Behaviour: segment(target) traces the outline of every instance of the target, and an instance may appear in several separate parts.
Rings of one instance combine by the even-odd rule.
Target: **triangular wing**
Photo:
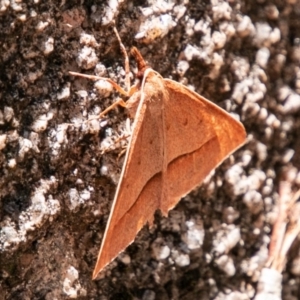
[[[128,147],[120,179],[112,206],[109,218],[96,265],[93,274],[94,279],[99,272],[133,241],[136,235],[147,222],[152,223],[154,216],[154,212],[158,209],[162,191],[162,169],[164,154],[164,150],[163,111],[162,107],[164,99],[163,90],[163,81],[161,77],[157,77],[154,71],[147,78],[144,85],[143,92],[132,96],[141,98],[139,105],[134,122],[132,135]]]
[[[167,148],[166,158],[168,166],[166,181],[168,200],[162,202],[160,208],[164,214],[176,205],[179,199],[184,196],[201,183],[209,173],[221,163],[225,159],[245,142],[246,134],[245,130],[242,124],[236,120],[225,111],[208,100],[176,82],[168,79],[164,79],[164,84],[169,96],[167,101],[164,102],[165,112],[166,142]]]

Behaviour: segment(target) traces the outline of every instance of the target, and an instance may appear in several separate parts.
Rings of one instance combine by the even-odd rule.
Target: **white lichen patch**
[[[81,45],[89,46],[93,48],[97,48],[99,45],[96,40],[94,36],[90,34],[88,34],[84,32],[82,33],[81,33],[79,42],[80,42]]]
[[[5,134],[1,134],[0,137],[0,150],[4,149],[6,146],[7,139],[7,135]]]
[[[214,44],[214,48],[217,50],[221,49],[225,46],[226,42],[226,36],[224,32],[216,31],[214,31],[212,35],[212,40]]]
[[[298,112],[300,108],[300,95],[292,90],[288,87],[284,86],[285,87],[280,88],[278,92],[278,98],[281,103],[282,101],[282,103],[278,108],[279,111],[285,114],[288,114]]]
[[[264,240],[264,244],[260,247],[259,251],[257,252],[251,257],[242,261],[241,265],[240,263],[241,270],[243,273],[250,277],[255,281],[259,280],[260,275],[260,271],[264,266],[268,258],[268,244],[270,240],[269,238],[265,238]]]
[[[15,12],[19,12],[22,11],[23,7],[22,9],[22,1],[15,0],[11,0],[10,2],[10,6]]]
[[[270,55],[270,50],[268,48],[264,47],[263,47],[257,51],[256,56],[255,62],[261,67],[264,68],[267,66]]]
[[[112,86],[108,81],[104,80],[99,80],[94,83],[94,86],[99,94],[100,96],[105,98],[109,97],[114,90]]]
[[[213,20],[216,22],[223,19],[228,20],[232,19],[231,18],[232,9],[227,1],[211,0],[213,16]]]
[[[131,263],[131,259],[129,255],[123,252],[124,253],[121,253],[118,257],[118,258],[123,264],[128,265]]]
[[[79,282],[79,275],[78,271],[75,267],[71,266],[67,269],[66,276],[63,283],[63,291],[67,296],[67,297],[71,299],[75,299],[79,297],[80,296],[86,296],[86,290],[82,288],[81,284]]]
[[[4,119],[6,122],[10,122],[13,119],[14,115],[14,111],[12,107],[5,106],[4,109],[4,114],[3,112]]]
[[[262,194],[254,190],[249,190],[243,197],[243,201],[244,203],[252,213],[252,214],[256,214],[262,211],[264,207],[264,203],[262,198]]]
[[[50,121],[53,117],[54,116],[53,112],[50,112],[46,114],[43,114],[37,117],[33,123],[31,127],[32,130],[38,133],[42,132],[46,130],[48,125],[48,121]]]
[[[16,167],[17,163],[16,164],[16,159],[9,159],[7,165],[10,169],[12,169]]]
[[[143,43],[147,44],[152,42],[156,39],[158,38],[162,38],[167,35],[170,30],[176,26],[176,22],[173,20],[171,16],[167,14],[166,14],[161,15],[161,16],[150,19],[146,19],[144,23],[141,24],[140,28],[138,33],[136,34],[135,39]]]
[[[36,26],[36,30],[39,32],[43,32],[45,28],[47,28],[49,26],[49,22],[45,21],[47,22],[39,21],[37,25]]]
[[[258,46],[259,47],[269,47],[273,44],[277,43],[280,40],[281,36],[280,30],[277,28],[272,29],[272,28],[268,23],[264,23],[262,22],[260,23],[256,23],[255,26],[256,31],[255,29],[254,42],[253,40],[254,45]]]
[[[79,67],[84,69],[87,70],[92,68],[96,66],[99,61],[94,48],[88,46],[84,46],[80,51],[77,56],[77,57],[76,61]]]
[[[157,238],[151,245],[152,252],[152,256],[157,260],[163,260],[169,257],[171,251],[169,247],[165,243],[163,239],[161,238]]]
[[[0,236],[0,248],[2,251],[9,248],[10,247],[21,242],[23,239],[22,235],[19,234],[15,227],[15,224],[9,220],[4,220],[6,221],[1,222]]]
[[[70,210],[74,210],[78,209],[79,206],[85,203],[90,199],[91,193],[90,191],[86,189],[80,192],[75,188],[71,188],[68,193],[68,199],[67,203],[68,207]]]
[[[202,224],[198,221],[196,224],[195,220],[188,220],[190,221],[186,221],[187,231],[187,232],[183,234],[181,238],[183,242],[185,242],[189,249],[191,250],[200,249],[203,243],[205,232]]]
[[[173,251],[172,249],[172,259],[177,266],[180,267],[185,267],[189,265],[190,263],[190,258],[188,254],[182,253],[181,252],[174,249]]]
[[[233,223],[229,225],[223,224],[221,229],[217,231],[217,233],[213,241],[213,245],[212,252],[218,255],[227,254],[231,249],[235,247],[240,240],[241,238],[240,228],[236,227]]]
[[[118,14],[119,12],[119,7],[123,0],[107,0],[107,4],[105,8],[104,9],[104,13],[102,16],[102,25],[105,25],[103,26],[110,24]]]
[[[171,11],[173,8],[175,3],[176,2],[172,0],[170,1],[165,1],[153,0],[149,0],[148,2],[149,6],[144,8],[141,8],[142,14],[146,17],[148,17],[154,14],[162,14]]]
[[[189,61],[184,60],[180,60],[177,65],[177,68],[176,69],[178,74],[182,77],[184,76],[186,72],[189,68],[190,66],[188,62]]]
[[[251,36],[255,34],[255,27],[252,22],[249,16],[247,16],[237,15],[237,19],[238,23],[236,27],[236,30],[239,36],[243,38],[249,36]]]
[[[48,55],[54,51],[54,39],[53,37],[49,37],[45,42],[44,45],[44,49],[43,51],[44,55],[48,56],[46,55]]]
[[[227,207],[223,210],[223,214],[222,219],[225,223],[230,224],[234,223],[234,221],[240,217],[240,212],[232,207],[230,206],[228,207]]]
[[[65,87],[63,87],[63,88],[57,95],[57,99],[60,100],[67,100],[70,96],[70,83],[68,83],[68,85],[67,83]]]
[[[100,123],[97,119],[92,119],[89,121],[85,123],[88,125],[88,131],[89,133],[94,135],[99,133],[101,128]]]
[[[10,1],[8,0],[1,0],[0,3],[0,12],[5,12],[10,5]]]
[[[247,178],[244,173],[244,170],[240,165],[236,164],[229,168],[226,172],[224,178],[225,180],[230,186],[233,190],[233,194],[235,195],[239,195],[243,194],[248,190],[249,184],[247,180]]]
[[[57,215],[60,210],[60,205],[58,200],[52,198],[51,194],[48,193],[56,183],[56,179],[53,177],[48,180],[41,180],[39,185],[36,189],[31,197],[31,205],[24,211],[20,214],[19,218],[19,222],[17,225],[8,218],[0,223],[0,250],[3,251],[8,249],[8,248],[12,249],[18,246],[19,243],[27,240],[28,231],[32,231],[43,225],[46,220],[52,220],[51,216]]]
[[[27,139],[20,137],[19,140],[19,149],[18,156],[21,161],[24,159],[25,154],[31,150],[32,148],[32,142],[28,139]]]
[[[261,272],[260,277],[258,283],[256,297],[255,295],[254,300],[263,300],[267,299],[274,300],[281,300],[282,298],[282,274],[278,271],[274,269],[268,268],[263,268]]]
[[[236,272],[236,268],[235,268],[233,259],[227,255],[221,255],[221,256],[214,260],[214,261],[220,270],[221,270],[229,277],[230,277],[234,276]]]

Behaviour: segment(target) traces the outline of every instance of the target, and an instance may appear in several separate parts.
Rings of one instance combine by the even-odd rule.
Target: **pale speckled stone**
[[[239,241],[241,237],[240,228],[236,227],[233,223],[229,225],[223,224],[222,229],[218,231],[215,238],[213,242],[213,246],[212,253],[216,253],[219,255],[228,253],[232,248],[236,246],[236,245]]]
[[[177,72],[180,76],[184,76],[184,75],[189,68],[190,66],[188,62],[189,61],[184,60],[180,60],[177,65]]]
[[[99,80],[95,82],[94,85],[97,91],[101,97],[105,97],[103,98],[109,97],[114,90],[112,86],[108,81],[104,80]]]
[[[202,246],[205,233],[202,224],[199,224],[199,222],[195,223],[194,219],[189,221],[186,221],[187,229],[188,227],[187,232],[182,235],[182,239],[187,245],[190,250],[198,249]]]
[[[70,96],[70,84],[68,83],[57,95],[57,99],[60,100],[67,100]]]
[[[84,69],[87,70],[92,68],[96,66],[99,60],[95,52],[94,48],[92,48],[88,46],[84,46],[79,52],[76,60],[79,67]]]
[[[46,55],[48,55],[54,51],[54,39],[53,37],[49,37],[45,42],[44,45],[44,49],[43,51],[44,55],[48,56]]]
[[[223,255],[214,260],[214,261],[220,270],[222,270],[226,275],[230,277],[234,276],[236,272],[236,268],[235,268],[233,260],[227,255]]]
[[[282,279],[282,274],[276,270],[267,268],[263,268],[259,279],[257,289],[257,293],[255,297],[254,296],[254,300],[281,300],[282,298],[282,283],[281,285]]]
[[[6,145],[7,139],[7,135],[5,134],[1,134],[0,137],[0,150],[4,149]]]
[[[185,267],[189,265],[190,263],[190,258],[188,254],[184,254],[179,252],[175,250],[173,250],[172,253],[172,257],[176,265],[180,267]]]
[[[260,67],[265,68],[266,68],[270,55],[270,52],[268,48],[264,47],[260,49],[259,49],[256,54],[256,62]]]
[[[160,16],[155,18],[150,19],[146,19],[146,21],[145,22],[141,24],[139,31],[135,36],[135,39],[140,42],[147,44],[153,42],[156,38],[161,38],[167,35],[170,30],[175,27],[177,23],[173,20],[171,16],[167,14],[164,14]]]
[[[152,243],[151,247],[152,249],[152,253],[155,259],[159,260],[163,260],[170,256],[171,251],[170,248],[166,245],[164,243],[163,239],[159,238],[158,238]]]
[[[82,286],[78,283],[76,283],[79,277],[79,274],[77,270],[72,266],[70,266],[67,271],[66,274],[66,276],[63,283],[63,291],[67,296],[67,297],[71,299],[75,299],[79,296],[78,293],[81,287]]]
[[[237,18],[239,22],[237,26],[237,33],[238,33],[240,37],[245,37],[251,35],[253,35],[255,32],[255,28],[249,16],[243,16],[239,15],[241,16],[237,16]]]

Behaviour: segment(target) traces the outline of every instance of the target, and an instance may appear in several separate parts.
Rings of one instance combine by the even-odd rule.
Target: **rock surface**
[[[300,2],[292,0],[268,2],[262,1],[227,1],[213,0],[147,1],[107,0],[98,3],[70,1],[38,1],[28,2],[5,0],[0,2],[0,67],[0,171],[0,299],[184,299],[252,299],[256,292],[257,282],[268,255],[267,249],[276,213],[279,180],[286,179],[298,190],[300,185],[299,158],[300,62]],[[123,160],[117,157],[127,142],[114,143],[120,135],[131,131],[123,109],[116,109],[100,122],[83,123],[110,105],[118,97],[105,82],[96,82],[70,76],[68,70],[108,77],[124,86],[124,65],[118,42],[110,25],[114,20],[125,47],[137,46],[151,66],[163,76],[179,81],[224,108],[242,121],[248,133],[248,143],[222,164],[201,187],[184,198],[166,219],[157,214],[155,226],[150,230],[144,228],[133,244],[113,262],[99,280],[93,282],[91,278]],[[293,246],[283,277],[283,299],[299,299],[299,278],[291,273],[290,266],[299,259],[299,243]],[[132,63],[132,75],[136,66]]]

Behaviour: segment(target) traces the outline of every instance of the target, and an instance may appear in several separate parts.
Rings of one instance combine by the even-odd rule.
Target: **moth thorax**
[[[149,78],[146,82],[143,92],[145,97],[145,101],[150,102],[167,100],[168,98],[168,94],[167,90],[164,85],[164,83],[160,75],[155,72],[149,74]]]
[[[126,107],[130,118],[134,119],[136,114],[137,109],[140,101],[141,96],[141,92],[139,91],[137,91],[130,97],[126,103]]]

